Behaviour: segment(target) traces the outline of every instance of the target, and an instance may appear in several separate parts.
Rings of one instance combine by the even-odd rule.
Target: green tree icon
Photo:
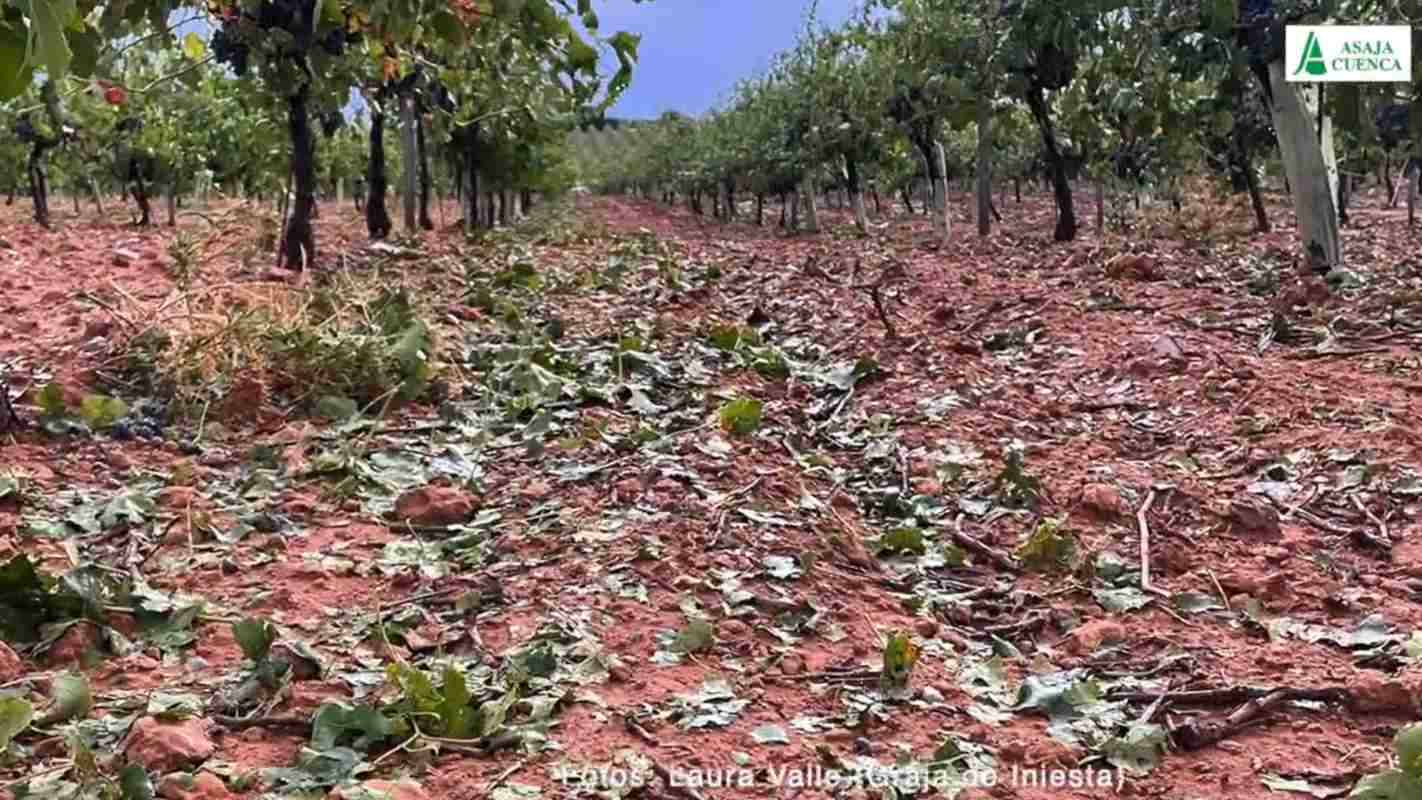
[[[1303,71],[1312,76],[1322,76],[1326,74],[1327,70],[1320,45],[1314,32],[1310,32],[1305,43],[1303,56],[1294,73],[1296,75]]]

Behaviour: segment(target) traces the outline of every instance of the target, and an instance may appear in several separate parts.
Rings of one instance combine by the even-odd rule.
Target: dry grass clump
[[[322,274],[320,287],[301,287],[282,282],[223,281],[207,283],[200,267],[208,258],[192,252],[173,259],[183,279],[158,305],[133,298],[115,287],[120,300],[109,308],[125,325],[114,346],[116,366],[125,379],[149,391],[171,396],[187,407],[220,401],[233,386],[258,381],[287,406],[313,408],[334,398],[344,405],[383,407],[416,399],[426,392],[435,373],[436,341],[428,321],[434,316],[410,290],[377,268],[343,269]]]

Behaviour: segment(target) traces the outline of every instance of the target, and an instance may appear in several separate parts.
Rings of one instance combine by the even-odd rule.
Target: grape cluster
[[[345,121],[344,117],[339,110],[332,110],[321,114],[319,120],[322,132],[325,137],[329,139],[344,125]]]
[[[249,56],[249,47],[240,37],[228,29],[230,23],[226,23],[213,34],[210,44],[217,62],[229,65],[236,76],[242,77],[246,72]]]
[[[257,26],[264,30],[279,28],[295,34],[300,30],[303,10],[304,0],[265,0],[261,5],[257,14]]]
[[[456,109],[456,101],[454,95],[442,84],[437,83],[434,88],[434,98],[435,106],[443,110],[448,113],[453,114]]]
[[[1046,90],[1059,90],[1065,88],[1073,80],[1077,64],[1076,52],[1049,42],[1038,48],[1032,73],[1032,78],[1037,85]]]
[[[14,134],[20,141],[28,143],[35,141],[38,135],[29,116],[26,115],[21,117],[14,124],[12,128]]]
[[[332,27],[321,40],[320,45],[328,54],[337,57],[343,55],[347,42],[347,36],[344,27]]]
[[[132,413],[118,420],[110,429],[110,436],[116,440],[124,441],[136,438],[148,440],[162,439],[166,420],[166,408],[160,403],[152,401],[144,401],[139,403]]]
[[[224,16],[221,26],[212,36],[211,46],[217,62],[229,65],[238,78],[246,73],[251,55],[249,40],[243,35],[245,30],[250,37],[252,27],[262,31],[282,30],[298,37],[302,31],[304,16],[310,0],[264,0],[254,12],[243,11],[230,13]],[[362,38],[359,32],[346,32],[347,25],[337,25],[327,29],[315,44],[332,56],[338,57],[344,54],[348,46],[358,44]],[[283,56],[296,57],[296,52],[286,52]]]
[[[1375,124],[1378,137],[1383,147],[1388,150],[1395,148],[1402,142],[1410,140],[1409,127],[1409,107],[1404,104],[1387,104],[1379,107],[1375,113]]]
[[[1119,179],[1138,184],[1145,184],[1151,176],[1150,170],[1155,160],[1154,148],[1148,143],[1143,141],[1136,141],[1129,144],[1124,144],[1117,148],[1111,157],[1114,172]]]

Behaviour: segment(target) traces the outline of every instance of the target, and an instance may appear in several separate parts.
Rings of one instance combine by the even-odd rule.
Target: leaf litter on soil
[[[345,256],[297,288],[263,275],[229,226],[175,249],[172,234],[75,221],[50,233],[19,223],[2,267],[20,336],[0,346],[23,415],[56,423],[7,433],[0,473],[0,605],[35,622],[3,629],[17,660],[0,673],[0,779],[52,793],[84,780],[84,764],[139,793],[147,773],[122,772],[127,731],[142,717],[212,723],[216,752],[197,765],[242,794],[316,792],[377,777],[413,776],[431,796],[563,797],[620,776],[636,782],[747,769],[764,793],[772,776],[819,762],[847,771],[915,764],[948,796],[975,797],[968,770],[1101,769],[1144,790],[1203,796],[1343,792],[1365,774],[1386,781],[1393,731],[1421,710],[1422,553],[1416,545],[1418,362],[1408,309],[1384,301],[1410,278],[1384,257],[1317,309],[1293,308],[1285,333],[1273,322],[1283,237],[1184,233],[1131,247],[1165,278],[1143,282],[1108,265],[1128,244],[1116,239],[1053,247],[1033,231],[1048,207],[1025,203],[1019,227],[939,253],[918,246],[922,220],[900,220],[879,239],[844,241],[701,223],[682,211],[601,197],[466,244],[450,233],[370,249],[354,221],[324,214],[320,225]],[[1363,211],[1348,234],[1397,257],[1411,246],[1394,216]],[[879,271],[902,270],[874,299],[853,287]],[[119,241],[152,257],[115,269],[107,256]],[[61,269],[44,257],[55,252],[91,269]],[[1050,788],[1019,787],[1019,797],[1061,797]],[[1258,715],[1233,728],[1228,718],[1255,703]],[[1141,586],[1143,538],[1154,591]],[[708,783],[703,796],[745,796]]]

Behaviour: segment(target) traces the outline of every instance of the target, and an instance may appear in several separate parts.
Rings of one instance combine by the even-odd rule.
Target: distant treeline
[[[601,131],[652,125],[657,120],[613,117],[603,117],[598,119],[587,121],[579,125],[579,130],[584,131],[594,130]]]

